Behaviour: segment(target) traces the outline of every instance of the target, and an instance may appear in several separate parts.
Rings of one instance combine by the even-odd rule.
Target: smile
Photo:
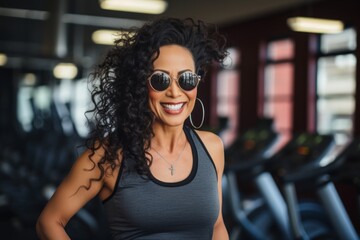
[[[166,103],[168,104],[162,103],[164,104],[160,104],[164,107],[165,110],[172,111],[178,111],[183,107],[185,103],[170,104]]]

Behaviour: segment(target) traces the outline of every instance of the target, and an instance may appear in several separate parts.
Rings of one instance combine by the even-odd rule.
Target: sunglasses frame
[[[171,76],[168,73],[160,71],[154,71],[156,72],[152,73],[148,79],[149,84],[152,89],[157,92],[162,92],[168,89],[171,85],[173,80],[175,80],[176,83],[179,88],[183,91],[188,92],[193,90],[197,87],[201,80],[201,76],[200,76],[195,73],[188,71],[182,73],[177,77],[175,78]],[[166,89],[162,90],[159,90],[155,89],[151,83],[151,79],[154,74],[163,74],[169,77],[170,78],[170,82]],[[179,82],[179,78],[184,74],[185,74],[188,73],[194,74],[197,80],[196,86],[192,89],[190,90],[186,90],[181,87]]]

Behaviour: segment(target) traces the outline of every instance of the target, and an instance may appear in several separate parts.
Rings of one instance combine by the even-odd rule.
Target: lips
[[[166,113],[176,114],[181,112],[185,103],[163,103],[161,104]]]

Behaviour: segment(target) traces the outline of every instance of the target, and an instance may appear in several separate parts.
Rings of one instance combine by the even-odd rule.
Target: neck
[[[153,146],[168,152],[170,153],[175,152],[179,145],[181,145],[182,146],[186,140],[186,138],[185,134],[183,130],[183,124],[182,126],[170,127],[161,127],[163,126],[157,127],[153,126],[154,136],[151,140],[151,146]]]

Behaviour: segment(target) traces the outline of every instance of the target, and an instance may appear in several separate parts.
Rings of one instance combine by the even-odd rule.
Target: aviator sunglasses
[[[201,77],[194,73],[190,72],[186,72],[182,73],[176,78],[172,78],[169,74],[163,72],[155,71],[149,78],[149,83],[152,89],[156,91],[163,91],[167,89],[171,84],[172,83],[172,79],[175,79],[176,83],[177,83],[178,87],[185,91],[190,91],[196,88],[201,79]]]

